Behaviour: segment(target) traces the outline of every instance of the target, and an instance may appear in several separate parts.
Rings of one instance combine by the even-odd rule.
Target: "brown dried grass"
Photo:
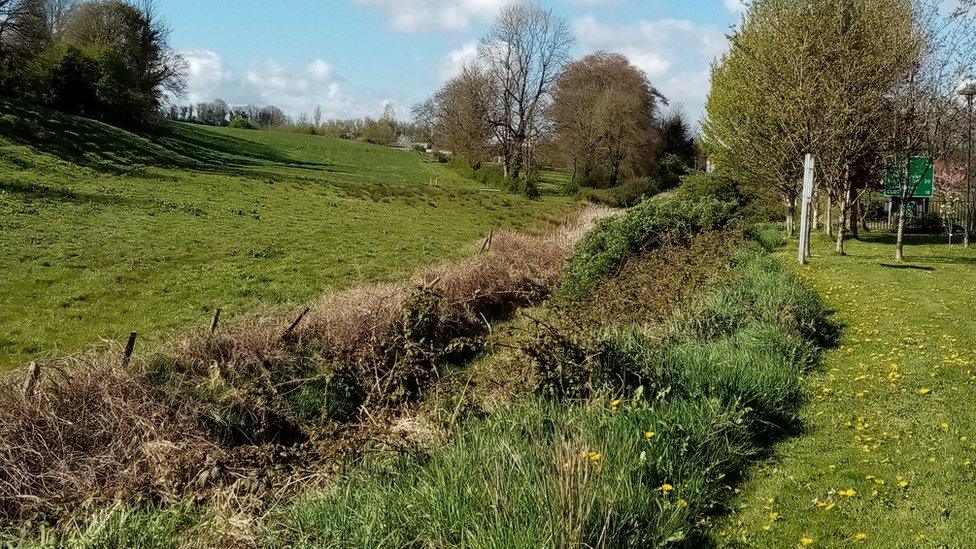
[[[121,358],[117,350],[106,354],[91,354],[47,365],[31,394],[24,395],[24,372],[9,375],[0,380],[0,523],[56,515],[62,519],[87,505],[97,505],[131,496],[158,502],[175,501],[184,495],[203,465],[214,460],[219,450],[209,442],[192,408],[171,402],[139,376],[120,368]]]
[[[293,456],[310,455],[289,462],[277,486],[265,488],[273,493],[285,493],[319,475],[309,468],[321,466],[329,442],[317,439],[315,430],[287,416],[287,399],[306,385],[327,380],[343,369],[359,373],[362,387],[390,387],[376,381],[384,376],[397,377],[414,327],[406,325],[417,320],[408,313],[417,294],[434,298],[433,310],[423,311],[427,330],[443,331],[436,345],[448,345],[467,331],[490,330],[489,324],[520,306],[543,300],[558,281],[563,263],[580,237],[598,220],[613,214],[609,208],[591,207],[549,234],[534,236],[502,231],[493,237],[490,249],[464,262],[425,269],[405,283],[365,285],[321,299],[288,338],[282,337],[296,315],[280,313],[256,315],[219,329],[217,333],[193,332],[122,369],[119,347],[44,364],[43,374],[30,396],[24,396],[24,371],[0,378],[0,524],[53,517],[61,521],[81,511],[113,501],[171,502],[197,493],[216,501],[223,496],[261,501],[251,473],[272,469],[282,447],[271,444],[256,431],[292,427],[303,430],[302,447],[284,451]],[[265,449],[248,458],[247,448],[222,446],[211,428],[227,413],[242,414],[249,441]],[[365,443],[348,440],[332,449]],[[437,354],[428,341],[422,352]]]

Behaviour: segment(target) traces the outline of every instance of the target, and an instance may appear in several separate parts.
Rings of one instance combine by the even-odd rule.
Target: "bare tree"
[[[451,79],[426,102],[415,107],[413,112],[416,123],[421,127],[425,136],[433,142],[452,151],[457,158],[461,158],[475,166],[486,158],[493,127],[489,124],[486,103],[490,83],[485,72],[475,67],[467,67],[457,76]]]
[[[901,195],[899,199],[895,258],[900,261],[904,259],[904,236],[907,214],[907,203],[916,194],[920,179],[910,177],[912,156],[925,156],[935,159],[952,153],[957,135],[951,129],[964,110],[956,91],[961,83],[976,68],[976,8],[971,0],[955,0],[950,7],[940,0],[912,0],[915,22],[912,32],[903,38],[917,46],[918,55],[903,66],[901,72],[904,83],[893,92],[895,129],[892,133],[891,149],[901,165]]]
[[[565,20],[555,16],[551,11],[532,4],[517,4],[504,8],[481,42],[479,59],[489,79],[487,105],[488,119],[504,160],[506,176],[517,179],[524,173],[526,156],[541,125],[538,120],[551,98],[556,81],[568,59],[574,39]]]
[[[321,126],[322,118],[322,110],[321,105],[316,105],[313,117],[315,128],[319,128]]]

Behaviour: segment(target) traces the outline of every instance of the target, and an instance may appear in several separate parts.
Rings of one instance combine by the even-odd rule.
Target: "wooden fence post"
[[[281,339],[285,341],[298,326],[305,317],[310,311],[310,308],[306,307],[302,313],[296,319],[282,335]]]
[[[492,244],[493,238],[493,228],[489,233],[489,234],[484,243],[480,253],[484,253],[490,250]]]
[[[129,365],[134,348],[137,336],[137,332],[131,332],[128,339],[123,358],[122,367],[125,368]]]
[[[208,340],[212,338],[218,326],[219,319],[221,314],[221,308],[216,308],[214,316],[211,323],[209,333]]]
[[[32,362],[28,368],[28,372],[23,391],[25,399],[29,399],[34,396],[36,386],[41,374],[41,368],[36,362]]]

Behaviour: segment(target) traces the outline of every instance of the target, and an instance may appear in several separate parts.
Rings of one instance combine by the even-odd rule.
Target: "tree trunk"
[[[826,210],[825,217],[825,223],[827,228],[828,236],[833,237],[834,235],[833,229],[832,212],[833,207],[832,200],[832,196],[828,191],[827,196]]]
[[[795,234],[795,226],[796,204],[796,197],[789,197],[786,201],[786,218],[785,223],[787,235],[792,238]]]
[[[842,194],[840,204],[837,235],[836,240],[836,253],[840,255],[846,255],[844,247],[846,233],[847,215],[850,209],[850,190],[845,188]]]
[[[819,208],[820,202],[819,196],[812,201],[812,225],[811,230],[819,230],[820,226],[819,219]]]
[[[896,245],[896,261],[904,261],[904,234],[906,219],[906,215],[905,200],[901,200],[899,206]]]

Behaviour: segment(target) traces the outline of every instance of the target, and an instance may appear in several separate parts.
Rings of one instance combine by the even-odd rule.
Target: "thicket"
[[[143,124],[156,116],[166,94],[180,95],[185,87],[185,62],[168,47],[168,29],[156,18],[151,1],[138,4],[125,0],[89,0],[77,2],[61,2],[54,0],[7,0],[0,5],[0,93],[20,100],[52,107],[64,112],[126,124]]]
[[[296,504],[273,534],[273,542],[309,548],[342,544],[398,547],[417,543],[445,547],[547,546],[650,547],[702,544],[703,524],[722,507],[743,467],[777,440],[795,429],[804,395],[800,377],[817,363],[821,346],[831,342],[833,332],[821,301],[767,252],[776,241],[764,229],[734,252],[734,280],[713,286],[661,324],[610,326],[600,329],[581,329],[575,321],[543,327],[523,350],[533,363],[535,394],[486,417],[464,423],[449,443],[421,459],[400,455],[392,459],[379,456],[354,467],[330,489]],[[597,232],[614,231],[607,222]],[[621,247],[620,263],[630,253]]]

